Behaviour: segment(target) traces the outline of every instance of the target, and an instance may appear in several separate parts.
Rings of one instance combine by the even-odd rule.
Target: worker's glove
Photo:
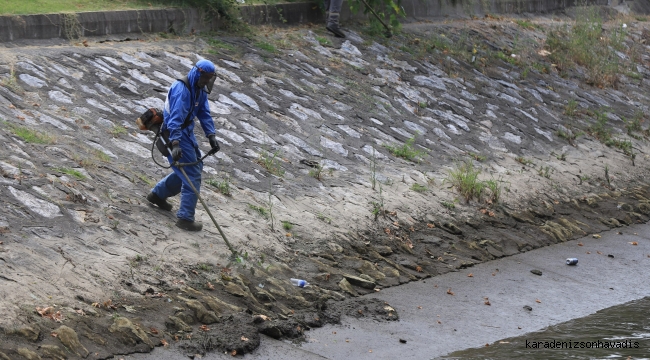
[[[213,134],[209,136],[209,142],[213,152],[215,153],[219,151],[220,149],[219,143],[218,143],[215,135]]]
[[[174,161],[178,161],[182,156],[182,150],[180,146],[178,141],[174,141],[173,143],[172,141],[172,153],[171,151],[172,158]]]

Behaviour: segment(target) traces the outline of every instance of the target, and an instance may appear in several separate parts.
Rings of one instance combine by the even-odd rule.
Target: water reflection
[[[437,359],[445,360],[458,359],[582,359],[650,359],[650,297],[602,310],[592,315],[553,326],[540,331],[531,333],[518,337],[505,339],[485,347],[459,351]]]

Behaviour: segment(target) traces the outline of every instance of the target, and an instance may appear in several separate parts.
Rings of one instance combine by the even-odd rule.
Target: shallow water
[[[543,330],[518,337],[504,339],[486,347],[470,349],[455,352],[437,359],[443,360],[462,359],[650,359],[650,296],[642,299],[605,309],[591,315],[549,327]]]

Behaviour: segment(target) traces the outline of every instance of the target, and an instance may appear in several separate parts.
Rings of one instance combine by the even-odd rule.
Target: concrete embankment
[[[353,27],[345,40],[332,37],[320,26],[259,33],[250,38],[218,37],[148,37],[146,41],[105,42],[106,38],[89,38],[84,42],[51,42],[19,47],[12,43],[0,48],[0,206],[0,308],[5,316],[0,319],[0,356],[53,356],[73,347],[80,358],[87,352],[105,358],[178,343],[188,355],[215,351],[245,354],[258,347],[262,334],[285,339],[302,339],[306,329],[337,323],[342,316],[362,313],[382,321],[397,319],[402,306],[388,308],[379,297],[390,287],[474,267],[479,264],[615,228],[620,231],[650,218],[650,192],[647,187],[650,131],[647,127],[650,23],[628,15],[619,53],[609,52],[621,62],[621,72],[608,77],[617,87],[588,85],[588,68],[556,68],[542,50],[547,31],[570,22],[569,18],[535,19],[534,23],[517,19],[493,18],[411,25],[389,40]],[[168,87],[204,57],[217,65],[217,80],[208,100],[222,151],[204,161],[202,194],[239,256],[233,258],[204,210],[198,208],[196,218],[204,223],[204,231],[192,235],[174,227],[175,215],[150,206],[144,198],[155,182],[168,174],[150,160],[165,161],[151,149],[153,134],[137,130],[134,119],[149,107],[162,107]],[[461,165],[478,174],[478,187],[490,181],[494,187],[468,202],[449,181]],[[303,290],[290,285],[289,278],[306,278],[313,285]],[[605,37],[623,25],[612,22],[606,24]],[[200,148],[207,149],[205,135],[196,127]]]
[[[645,297],[650,296],[650,284],[644,276],[650,263],[650,226],[642,224],[602,233],[602,238],[587,237],[480,264],[473,267],[388,289],[369,296],[379,298],[399,310],[400,321],[379,322],[359,314],[342,318],[340,325],[329,325],[307,332],[305,343],[295,344],[264,338],[259,349],[243,358],[251,359],[431,359],[462,349],[484,346],[505,338],[519,336],[576,318],[580,318],[606,308]],[[183,358],[179,352],[160,348],[147,355],[127,356],[125,360],[174,360]],[[568,257],[579,258],[578,266],[567,266],[564,261]],[[226,359],[231,355],[211,354],[203,359]],[[539,270],[541,275],[532,274],[530,270]],[[363,305],[357,309],[363,313]]]
[[[0,42],[59,38],[74,39],[82,37],[96,36],[135,35],[149,33],[161,33],[186,34],[205,31],[215,31],[223,27],[223,21],[215,17],[206,18],[205,13],[197,8],[154,9],[48,14],[0,16]],[[460,1],[444,0],[405,0],[400,3],[408,18],[415,19],[437,17],[460,17],[481,16],[489,14],[549,13],[577,5],[578,0],[464,0]],[[240,7],[243,21],[252,25],[291,25],[323,22],[323,15],[316,2],[303,2],[301,3],[284,3],[273,5],[244,5]],[[350,13],[348,5],[344,4],[342,12],[342,21],[364,18],[361,14]],[[592,0],[587,3],[594,5],[608,5],[608,0]],[[639,11],[645,11],[645,8],[637,6]]]

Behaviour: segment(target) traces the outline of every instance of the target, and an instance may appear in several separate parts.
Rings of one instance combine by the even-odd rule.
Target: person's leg
[[[174,172],[182,180],[181,193],[181,201],[177,216],[178,219],[177,226],[186,230],[195,231],[201,230],[202,226],[199,222],[195,222],[194,215],[198,199],[197,195],[187,181],[185,177],[181,172],[179,168],[174,168]],[[190,141],[181,142],[183,155],[179,162],[182,163],[189,163],[196,162],[200,157],[200,151],[192,145]],[[200,191],[202,164],[200,163],[195,165],[182,167],[197,191]]]
[[[181,191],[181,187],[182,183],[180,179],[176,173],[172,172],[156,184],[156,185],[147,196],[147,200],[152,203],[156,205],[162,209],[169,211],[172,209],[172,205],[166,201],[167,198],[179,194]]]
[[[329,0],[324,0],[323,5],[324,3],[325,14],[326,24],[328,19],[329,18],[329,14],[330,10],[329,9],[331,1]]]
[[[340,13],[342,6],[342,0],[330,0],[329,9],[329,13],[327,21],[326,29],[331,32],[337,37],[345,38],[347,36],[343,33],[339,27],[339,19]]]

